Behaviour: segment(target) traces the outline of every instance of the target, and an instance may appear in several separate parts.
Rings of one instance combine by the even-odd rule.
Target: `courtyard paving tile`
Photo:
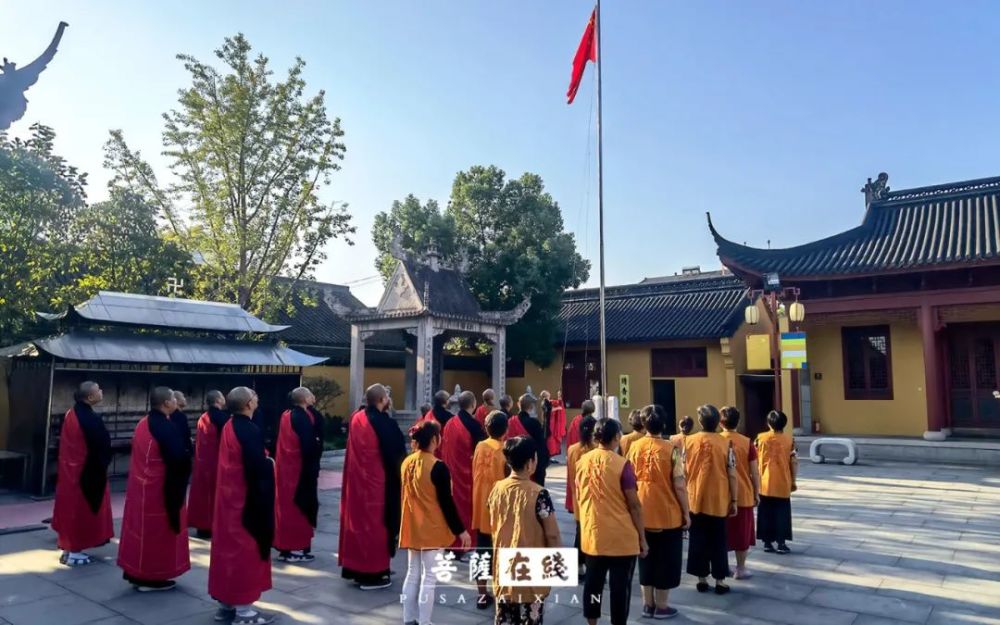
[[[755,578],[732,583],[733,592],[723,597],[697,594],[690,579],[671,594],[671,603],[682,611],[675,623],[707,625],[1000,625],[1000,474],[985,468],[888,463],[853,466],[803,464],[799,491],[794,497],[795,538],[790,557],[752,553],[750,562]],[[192,570],[179,580],[177,591],[150,596],[136,593],[125,584],[115,563],[116,542],[91,552],[100,560],[89,568],[69,569],[58,564],[54,535],[48,530],[0,536],[0,625],[209,625],[215,608],[206,591],[209,542],[191,539]],[[336,562],[339,489],[328,489],[321,492],[320,528],[313,545],[318,560],[309,567],[274,562],[273,587],[259,602],[264,609],[280,612],[282,624],[399,625],[401,617],[398,595],[406,564],[402,553],[393,561],[394,585],[388,592],[363,593],[340,579]],[[473,587],[466,582],[439,589],[447,595],[448,605],[435,607],[434,620],[439,625],[487,625],[491,615],[475,609]],[[568,588],[551,597],[544,620],[550,625],[583,622],[579,601]],[[552,467],[548,484],[559,509],[559,523],[565,544],[573,541],[573,518],[563,510],[565,466]],[[638,588],[633,597],[633,622],[640,623]]]

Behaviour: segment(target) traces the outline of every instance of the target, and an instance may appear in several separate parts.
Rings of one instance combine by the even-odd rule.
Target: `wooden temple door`
[[[1000,431],[1000,386],[998,378],[1000,367],[1000,324],[994,323],[977,324],[956,324],[949,326],[947,334],[949,412],[952,428]]]
[[[562,376],[562,386],[563,396],[568,408],[579,408],[583,401],[591,398],[591,388],[595,383],[599,385],[601,377],[600,352],[589,351],[567,351],[564,356]],[[534,389],[536,393],[541,389]]]

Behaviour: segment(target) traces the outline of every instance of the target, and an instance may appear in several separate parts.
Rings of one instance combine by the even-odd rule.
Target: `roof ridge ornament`
[[[866,209],[874,202],[885,199],[890,190],[887,183],[889,177],[886,172],[880,172],[874,182],[869,176],[866,184],[861,190],[865,195]]]

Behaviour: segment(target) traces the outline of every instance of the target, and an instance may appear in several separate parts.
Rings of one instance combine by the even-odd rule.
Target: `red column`
[[[925,384],[927,411],[927,430],[924,434],[924,438],[928,440],[945,440],[945,434],[941,431],[946,428],[946,418],[944,406],[940,362],[938,355],[937,326],[936,309],[925,302],[919,309],[918,318],[921,331],[924,363],[925,369]]]

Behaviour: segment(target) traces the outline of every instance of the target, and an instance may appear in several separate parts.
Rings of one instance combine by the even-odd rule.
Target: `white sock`
[[[242,605],[240,606],[236,606],[236,610],[237,616],[243,617],[247,617],[254,616],[256,613],[252,605]]]
[[[68,557],[74,559],[85,559],[89,557],[86,553],[82,552],[68,552]]]

